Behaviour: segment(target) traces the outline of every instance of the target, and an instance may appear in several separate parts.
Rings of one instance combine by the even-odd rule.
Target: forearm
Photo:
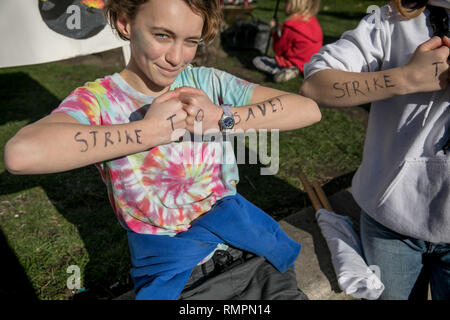
[[[301,94],[312,99],[322,106],[327,107],[344,107],[355,106],[381,100],[408,93],[410,90],[405,79],[403,68],[396,68],[377,72],[361,73],[347,72],[338,70],[330,69],[319,71],[306,80],[304,82],[300,90]]]
[[[259,103],[255,103],[247,106],[237,107],[232,109],[236,125],[234,130],[263,129],[277,129],[282,131],[287,130],[291,130],[307,126],[321,120],[321,113],[315,102],[310,99],[298,95],[290,94],[284,94]]]
[[[103,161],[146,150],[158,144],[154,133],[145,121],[137,121],[128,124],[101,126],[84,125],[73,123],[36,123],[20,130],[8,143],[5,148],[5,164],[9,171],[15,174],[35,174],[59,172],[73,169]]]

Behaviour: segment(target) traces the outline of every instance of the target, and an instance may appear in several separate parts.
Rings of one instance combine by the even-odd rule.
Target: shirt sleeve
[[[336,69],[351,72],[370,72],[379,71],[385,56],[385,50],[388,46],[389,37],[387,36],[389,27],[388,20],[383,12],[388,9],[383,7],[362,19],[359,24],[355,29],[344,32],[340,39],[334,43],[323,46],[319,52],[312,57],[309,63],[305,64],[304,75],[306,79],[318,71],[325,69]]]
[[[92,92],[86,87],[80,87],[75,90],[67,97],[63,100],[57,108],[52,111],[52,113],[65,113],[79,121],[81,124],[92,125],[101,125],[100,107],[98,101]]]
[[[185,80],[181,85],[185,85],[187,84],[203,90],[215,104],[219,105],[222,104],[230,104],[233,106],[241,106],[248,105],[253,94],[253,89],[257,85],[223,71],[214,68],[202,67],[197,68],[193,68],[191,75],[186,75],[185,77],[191,77],[190,81]]]
[[[213,80],[212,78],[213,85],[217,86],[219,89],[217,93],[223,102],[221,103],[230,104],[233,106],[243,106],[249,104],[253,93],[253,90],[256,85],[240,78],[232,75],[226,72],[215,69],[213,69]],[[222,101],[217,101],[220,103]]]
[[[78,120],[80,124],[91,125],[101,125],[101,119],[100,106],[98,101],[94,94],[88,89],[88,83],[87,86],[75,89],[70,95],[63,100],[57,108],[52,111],[52,113],[64,113]],[[95,164],[100,173],[102,179],[106,184],[108,179],[105,163],[101,162]]]

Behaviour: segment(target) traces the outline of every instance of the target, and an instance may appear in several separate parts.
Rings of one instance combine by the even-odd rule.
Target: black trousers
[[[262,257],[256,256],[250,253],[231,247],[225,251],[217,249],[212,258],[203,264],[195,267],[186,285],[179,298],[182,300],[308,300],[307,296],[298,288],[294,270],[290,268],[282,274],[266,260]]]

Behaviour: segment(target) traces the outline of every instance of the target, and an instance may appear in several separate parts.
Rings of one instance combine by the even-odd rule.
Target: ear
[[[129,40],[130,38],[130,21],[126,15],[124,14],[120,14],[122,15],[119,15],[116,21],[116,27],[118,32],[123,36]]]

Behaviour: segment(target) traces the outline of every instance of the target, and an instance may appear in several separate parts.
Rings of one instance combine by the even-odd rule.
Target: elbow
[[[23,142],[17,141],[13,138],[13,139],[9,140],[5,147],[4,154],[4,163],[6,168],[11,174],[16,175],[26,174],[29,169],[28,161],[27,161],[30,157],[26,152],[27,148]]]
[[[312,85],[311,87],[310,81],[306,80],[305,80],[301,86],[299,90],[300,95],[301,95],[307,98],[314,99],[314,98],[312,90]]]
[[[311,110],[312,118],[312,124],[315,123],[320,122],[322,118],[322,115],[319,107],[317,103],[311,99],[310,98],[310,102],[309,102]]]
[[[322,106],[328,106],[328,101],[326,101],[326,97],[324,96],[323,91],[318,90],[317,85],[316,85],[310,82],[312,81],[308,79],[309,80],[305,80],[299,90],[299,94],[307,98],[309,98],[313,100],[317,103]]]
[[[315,98],[312,93],[311,87],[308,81],[305,81],[299,91],[300,95],[304,97],[305,100],[306,98],[308,102],[307,104],[310,112],[308,113],[311,115],[311,119],[312,123],[310,124],[316,123],[321,121],[322,117],[322,115],[316,99]]]
[[[311,82],[314,80],[307,79],[309,80],[305,80],[299,90],[299,94],[307,98],[313,99],[314,101],[322,107],[329,108],[337,106],[334,99],[330,100],[331,98],[327,96],[327,93],[322,90],[319,90],[324,87],[322,87],[317,85],[317,83]]]

